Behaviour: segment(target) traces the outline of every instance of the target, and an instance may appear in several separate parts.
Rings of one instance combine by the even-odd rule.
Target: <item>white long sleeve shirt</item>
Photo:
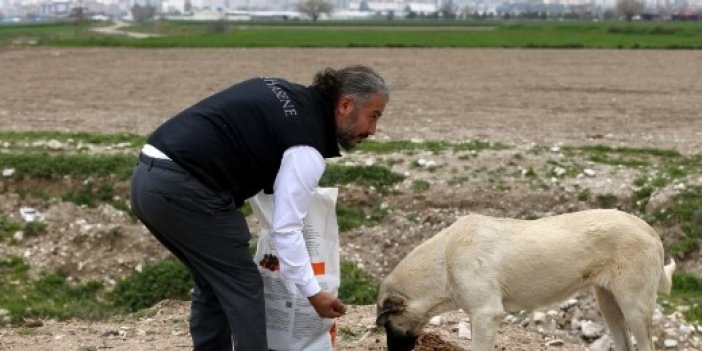
[[[325,162],[323,157],[315,148],[308,146],[294,146],[284,152],[280,168],[274,183],[274,206],[272,222],[272,236],[280,264],[280,271],[283,278],[294,283],[306,297],[317,294],[321,289],[314,276],[310,259],[303,236],[303,220],[309,209],[313,195],[325,168]]]

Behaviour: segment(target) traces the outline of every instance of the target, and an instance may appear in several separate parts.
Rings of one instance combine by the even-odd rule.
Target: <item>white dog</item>
[[[533,220],[502,219],[479,215],[466,216],[417,247],[404,258],[380,285],[377,323],[386,328],[389,351],[412,350],[423,327],[431,317],[461,307],[471,318],[473,351],[493,351],[496,333],[505,313],[532,309],[564,300],[584,287],[593,286],[601,312],[611,332],[617,351],[633,350],[626,327],[634,334],[640,351],[653,351],[650,331],[657,292],[669,294],[675,265],[674,261],[664,267],[663,247],[657,232],[641,219],[617,210],[590,210]]]

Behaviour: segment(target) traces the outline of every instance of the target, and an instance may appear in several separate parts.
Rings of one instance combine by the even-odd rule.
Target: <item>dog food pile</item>
[[[445,341],[438,335],[432,333],[428,333],[420,336],[417,341],[417,345],[415,346],[414,351],[463,351],[463,349],[452,343]]]

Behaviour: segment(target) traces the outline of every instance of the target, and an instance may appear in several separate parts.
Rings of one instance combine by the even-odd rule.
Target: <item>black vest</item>
[[[248,198],[263,190],[272,194],[273,185],[285,150],[295,145],[305,145],[313,147],[325,158],[340,156],[337,142],[332,102],[325,99],[316,89],[299,85],[276,78],[255,78],[234,85],[201,101],[168,120],[154,131],[147,142],[163,152],[205,184],[215,190],[229,192],[233,195],[238,207]]]

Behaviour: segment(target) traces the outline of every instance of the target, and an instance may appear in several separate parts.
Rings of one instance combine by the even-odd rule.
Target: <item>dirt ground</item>
[[[471,139],[479,138],[516,144],[533,142],[541,144],[594,142],[615,145],[668,147],[691,153],[702,149],[702,79],[702,51],[612,50],[503,50],[423,49],[176,49],[150,50],[118,49],[0,48],[0,76],[6,81],[0,87],[0,130],[30,130],[34,129],[148,133],[162,121],[200,99],[243,79],[258,75],[280,76],[305,84],[310,83],[314,73],[321,68],[361,63],[373,66],[394,85],[391,101],[379,126],[378,138]]]
[[[591,203],[574,200],[573,192],[586,186],[597,194],[630,194],[633,177],[627,170],[590,165],[599,176],[562,182],[546,191],[536,191],[517,176],[504,179],[512,191],[497,191],[489,174],[477,175],[458,186],[450,185],[458,172],[519,162],[516,167],[540,167],[547,162],[547,156],[530,156],[524,151],[538,144],[552,149],[551,157],[558,157],[558,146],[594,144],[617,146],[671,148],[690,155],[702,153],[702,51],[386,49],[148,49],[81,49],[0,47],[0,130],[43,130],[147,133],[168,117],[206,96],[240,80],[259,75],[280,76],[308,85],[317,69],[355,63],[371,64],[394,86],[390,102],[380,123],[376,139],[483,140],[511,145],[510,151],[486,151],[472,158],[427,153],[383,156],[352,154],[339,161],[358,164],[393,163],[393,170],[408,175],[392,197],[352,185],[341,190],[340,202],[369,208],[379,203],[391,211],[381,226],[353,230],[342,236],[342,258],[356,263],[380,279],[412,248],[452,222],[458,216],[471,212],[512,217],[542,216],[592,207]],[[106,284],[148,262],[168,255],[139,225],[109,205],[91,209],[60,202],[22,202],[12,182],[0,182],[0,211],[14,214],[21,205],[32,205],[47,213],[48,235],[0,248],[0,254],[20,254],[39,270],[62,269],[76,279],[102,279]],[[41,320],[41,326],[27,333],[26,328],[0,327],[0,350],[174,350],[191,348],[187,328],[188,304],[167,300],[143,314],[101,322]],[[586,343],[574,336],[503,323],[497,348],[505,350],[584,350]],[[339,350],[384,350],[384,335],[374,328],[373,306],[352,306],[348,314],[339,319]],[[467,317],[454,313],[444,317],[450,321],[427,329],[468,350],[471,341],[457,337],[456,326]],[[411,190],[415,180],[430,182],[431,190],[418,194]],[[434,162],[436,166],[417,169],[411,165],[419,158]],[[660,228],[664,242],[675,229]],[[698,260],[685,263],[702,272]],[[522,161],[513,161],[516,153],[524,155]],[[253,233],[257,230],[255,220],[250,218]]]

